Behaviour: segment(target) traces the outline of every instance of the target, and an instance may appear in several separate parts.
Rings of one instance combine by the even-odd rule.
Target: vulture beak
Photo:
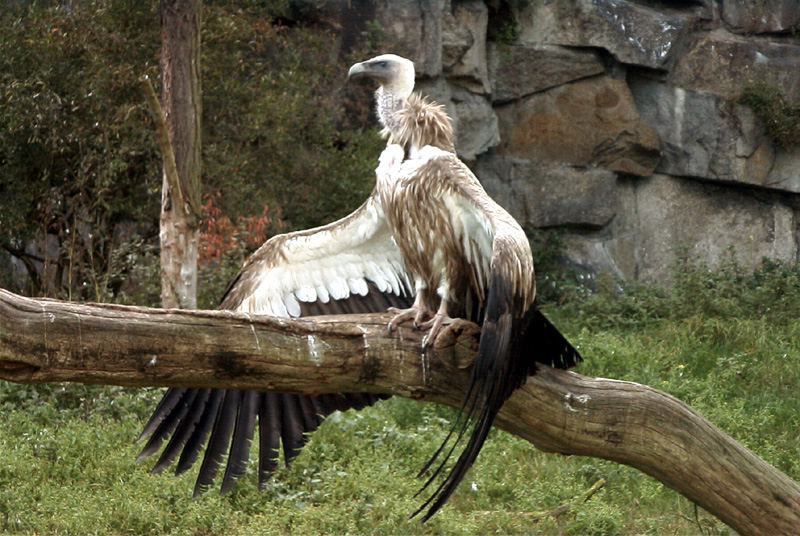
[[[368,73],[366,68],[363,64],[367,62],[362,62],[352,65],[349,70],[347,80],[349,81],[352,79],[367,76]]]
[[[354,64],[348,71],[348,81],[353,79],[367,77],[373,79],[382,84],[386,83],[392,76],[392,66],[389,61],[376,59],[373,59]]]

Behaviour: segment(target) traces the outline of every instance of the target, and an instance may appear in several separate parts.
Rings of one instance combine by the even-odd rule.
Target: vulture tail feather
[[[422,493],[438,475],[450,457],[469,426],[470,422],[469,415],[472,414],[477,403],[477,398],[471,396],[473,384],[470,385],[461,406],[458,411],[456,418],[447,435],[437,450],[426,463],[418,473],[417,478],[422,477],[432,466],[450,442],[453,435],[458,431],[456,438],[453,440],[447,453],[435,471],[415,495],[415,497]],[[468,409],[467,407],[468,402],[470,404]]]
[[[209,399],[200,418],[191,435],[187,440],[180,457],[176,466],[175,474],[179,475],[189,469],[196,460],[214,421],[220,404],[224,397],[225,391],[221,389],[211,389],[209,395]]]
[[[478,352],[472,370],[466,394],[457,418],[443,443],[426,465],[422,472],[429,468],[458,428],[458,433],[445,457],[417,495],[427,488],[439,475],[472,421],[471,433],[467,443],[445,478],[431,495],[410,517],[414,517],[427,508],[420,521],[425,522],[445,504],[476,459],[488,435],[495,418],[504,403],[518,387],[522,385],[527,377],[536,373],[536,362],[563,369],[575,366],[582,358],[577,351],[537,308],[531,306],[519,322],[515,321],[511,312],[513,304],[501,278],[493,274]],[[521,331],[519,338],[513,336]]]
[[[158,460],[151,471],[153,473],[158,473],[164,470],[174,459],[178,454],[185,443],[191,435],[207,403],[210,393],[210,389],[192,389],[194,396],[188,411],[179,424],[173,433],[171,438]]]
[[[513,334],[518,331],[513,315],[514,299],[507,280],[498,273],[492,273],[477,356],[474,363],[462,408],[464,419],[459,418],[456,422],[460,429],[453,446],[435,473],[440,471],[455,447],[461,440],[471,420],[472,429],[467,443],[445,479],[441,482],[433,493],[410,517],[417,516],[423,509],[428,508],[422,518],[423,523],[436,513],[451,495],[475,460],[486,439],[497,412],[513,390],[521,384],[527,376],[529,368],[527,364],[513,359],[511,350]]]
[[[529,360],[532,356],[536,361],[558,369],[568,369],[583,361],[579,353],[566,339],[560,332],[544,315],[538,308],[532,307],[527,313],[527,328],[517,346],[518,350],[535,349],[534,353],[527,356]],[[536,366],[531,362],[528,366]]]
[[[253,437],[258,404],[260,397],[260,393],[253,391],[244,391],[242,394],[230,447],[229,455],[220,490],[224,494],[232,488],[237,478],[245,472],[246,464],[249,459],[250,445]]]

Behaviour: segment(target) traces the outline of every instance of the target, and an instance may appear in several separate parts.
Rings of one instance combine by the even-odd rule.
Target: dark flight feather
[[[196,424],[190,436],[187,441],[176,465],[175,474],[179,475],[191,468],[198,457],[201,450],[209,434],[219,407],[225,397],[225,390],[211,389],[209,395],[207,402],[200,420]]]

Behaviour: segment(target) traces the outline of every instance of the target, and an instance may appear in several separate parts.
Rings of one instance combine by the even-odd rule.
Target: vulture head
[[[379,92],[390,95],[397,100],[404,100],[410,96],[414,88],[415,72],[413,62],[405,58],[392,54],[384,54],[362,62],[354,64],[348,71],[348,80],[365,77],[373,79],[379,83]]]

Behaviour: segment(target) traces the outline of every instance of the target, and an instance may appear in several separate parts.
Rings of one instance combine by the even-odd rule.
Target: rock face
[[[661,140],[662,155],[656,171],[676,176],[697,177],[718,181],[734,181],[763,186],[776,182],[770,179],[776,153],[765,133],[763,124],[750,108],[730,102],[713,93],[688,90],[645,80],[631,82],[630,86],[638,109],[642,111],[644,121],[654,126]]]
[[[535,227],[574,226],[601,229],[611,222],[618,210],[617,182],[615,173],[602,169],[577,167],[560,164],[534,163],[528,159],[490,155],[476,163],[475,169],[488,193],[503,206],[519,221]]]
[[[397,0],[378,4],[373,7],[377,23],[382,30],[386,39],[395,45],[394,52],[414,61],[417,73],[424,76],[439,76],[442,70],[442,22],[444,9],[449,9],[449,3],[445,0],[430,0],[422,3],[412,0]]]
[[[486,36],[488,20],[488,8],[481,0],[455,4],[451,13],[446,12],[443,19],[442,52],[443,67],[448,77],[455,83],[459,84],[476,93],[488,94],[491,90],[488,72]]]
[[[764,38],[746,38],[732,35],[722,30],[715,30],[699,38],[689,48],[685,54],[676,59],[674,67],[669,74],[669,80],[671,84],[689,89],[709,91],[730,98],[736,98],[746,84],[761,81],[780,89],[793,105],[800,105],[800,76],[797,69],[800,64],[800,40],[785,44],[772,42]]]
[[[519,99],[541,91],[583,78],[604,73],[605,67],[598,52],[591,50],[580,50],[552,45],[520,44],[505,45],[489,43],[488,58],[492,100],[496,105]],[[525,69],[520,69],[519,65],[525,65]]]
[[[746,266],[754,266],[763,257],[788,261],[796,260],[795,228],[796,222],[794,210],[779,202],[754,198],[747,193],[718,186],[661,175],[656,175],[643,179],[622,181],[618,190],[619,200],[616,217],[605,233],[571,234],[568,238],[568,254],[572,261],[594,272],[610,272],[622,278],[657,282],[669,279],[669,268],[679,250],[687,247],[691,256],[713,265],[724,258],[731,248],[737,261]]]
[[[745,2],[738,0],[723,0],[721,15],[723,20],[732,32],[746,34],[786,32],[800,24],[800,9],[796,0],[752,0]]]
[[[658,68],[666,63],[676,43],[682,36],[693,15],[663,10],[658,10],[624,0],[556,0],[551,2],[534,2],[520,13],[521,29],[519,38],[520,42],[600,48],[610,52],[619,62]]]
[[[772,118],[763,118],[738,99],[748,85],[757,82],[784,98],[784,116],[800,118],[800,6],[797,0],[701,0],[690,2],[646,2],[642,0],[552,0],[531,2],[511,12],[497,9],[498,3],[450,0],[381,2],[336,0],[342,11],[363,8],[364,16],[377,22],[393,51],[411,57],[418,67],[418,89],[446,106],[454,121],[458,155],[470,164],[489,192],[526,227],[560,228],[567,234],[567,260],[589,272],[609,272],[626,279],[665,280],[677,248],[689,248],[696,257],[712,265],[732,247],[739,262],[754,266],[763,256],[790,261],[800,256],[800,148],[776,145],[770,132]],[[344,43],[357,38],[344,35]]]
[[[505,135],[498,149],[502,153],[531,159],[594,166],[630,174],[646,176],[652,173],[659,160],[659,140],[655,131],[640,119],[627,84],[606,75],[562,85],[497,108],[502,131]]]

